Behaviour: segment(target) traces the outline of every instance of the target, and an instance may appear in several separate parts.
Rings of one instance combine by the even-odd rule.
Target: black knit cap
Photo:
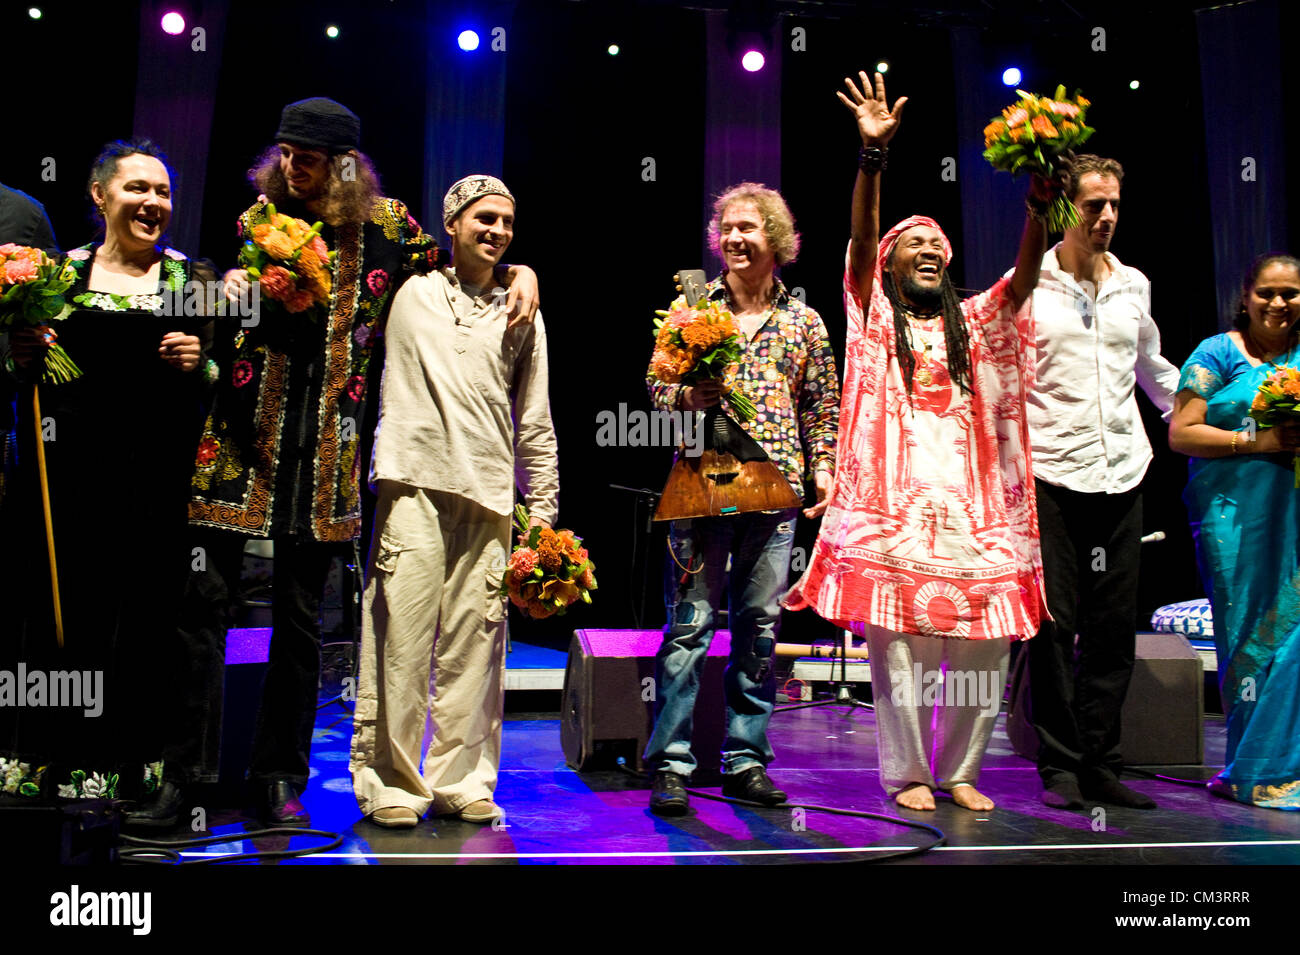
[[[317,97],[291,103],[284,108],[274,141],[310,149],[320,149],[332,154],[345,152],[359,147],[360,119],[342,104],[327,98]]]

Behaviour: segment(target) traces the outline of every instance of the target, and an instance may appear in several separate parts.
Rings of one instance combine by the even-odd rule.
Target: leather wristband
[[[873,173],[885,170],[887,166],[888,149],[884,146],[872,146],[862,145],[859,150],[858,159],[859,168],[865,173]]]

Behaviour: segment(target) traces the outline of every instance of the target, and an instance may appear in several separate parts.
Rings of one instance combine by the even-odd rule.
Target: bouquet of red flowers
[[[1009,106],[984,128],[985,148],[983,156],[994,168],[1012,173],[1031,172],[1050,180],[1073,149],[1087,141],[1095,130],[1084,123],[1089,101],[1077,92],[1072,99],[1065,96],[1065,86],[1058,86],[1052,99],[1017,90],[1020,101]],[[1048,227],[1056,232],[1078,225],[1077,210],[1069,199],[1059,194],[1048,207]]]
[[[1300,369],[1284,366],[1271,373],[1262,381],[1250,407],[1250,415],[1259,430],[1266,430],[1282,422],[1300,420]],[[1296,481],[1294,486],[1300,489],[1300,456],[1297,456],[1295,464]]]
[[[500,595],[509,597],[513,604],[533,619],[544,619],[552,615],[563,615],[569,606],[578,601],[591,604],[590,591],[597,589],[593,564],[581,540],[570,531],[531,526],[528,511],[522,504],[515,508],[514,522],[518,532],[518,544],[511,555],[500,587]]]
[[[328,306],[331,293],[331,267],[335,254],[329,251],[320,236],[321,221],[309,226],[302,220],[277,213],[273,204],[267,204],[268,221],[254,226],[252,238],[245,242],[240,254],[240,262],[251,278],[260,284],[262,293],[291,313],[300,313],[319,306]]]
[[[703,380],[718,379],[724,381],[727,399],[740,421],[752,420],[757,413],[753,401],[732,383],[746,345],[733,316],[720,302],[702,301],[694,307],[687,306],[684,299],[679,299],[669,311],[656,311],[655,327],[656,343],[651,362],[651,374],[660,382],[693,385]]]
[[[0,329],[22,325],[37,327],[65,318],[73,309],[63,295],[75,282],[75,272],[69,261],[60,266],[40,249],[8,243],[0,245]],[[60,345],[51,341],[45,356],[43,381],[57,384],[79,377],[83,374]]]

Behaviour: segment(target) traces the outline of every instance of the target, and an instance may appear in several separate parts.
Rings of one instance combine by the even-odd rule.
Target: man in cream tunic
[[[350,767],[359,807],[375,824],[411,828],[426,811],[484,823],[502,814],[493,801],[501,746],[506,608],[498,590],[508,552],[515,483],[522,492],[535,522],[548,526],[556,517],[558,490],[556,442],[549,409],[545,330],[539,313],[534,323],[510,327],[494,273],[513,236],[514,199],[501,181],[487,176],[470,176],[454,184],[444,200],[444,223],[453,243],[454,267],[410,279],[395,297],[386,332],[387,354],[370,479],[378,498],[364,599],[360,673]],[[420,767],[424,729],[431,714],[434,731]]]

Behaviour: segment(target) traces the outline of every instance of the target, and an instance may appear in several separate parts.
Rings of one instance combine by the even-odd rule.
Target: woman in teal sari
[[[1170,448],[1191,456],[1189,482],[1184,497],[1196,542],[1199,569],[1212,605],[1221,694],[1228,723],[1225,768],[1209,783],[1212,793],[1266,808],[1300,810],[1300,492],[1297,488],[1292,454],[1300,443],[1300,428],[1294,422],[1256,431],[1249,407],[1263,379],[1281,367],[1300,368],[1300,259],[1276,254],[1259,257],[1245,276],[1241,311],[1230,331],[1204,340],[1184,364],[1170,428]]]

